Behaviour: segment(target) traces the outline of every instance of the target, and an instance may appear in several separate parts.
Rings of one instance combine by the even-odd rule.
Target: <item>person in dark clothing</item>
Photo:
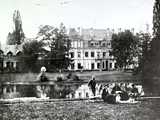
[[[95,96],[96,90],[96,84],[95,77],[91,77],[93,78],[89,81],[88,85],[91,89],[94,96]]]
[[[49,81],[48,76],[47,78],[45,71],[46,73],[46,69],[47,68],[43,67],[41,68],[41,72],[38,76],[38,80],[42,82],[46,82]]]
[[[131,97],[135,98],[138,97],[138,90],[134,84],[132,86],[131,93]]]
[[[107,97],[109,94],[107,90],[106,92],[106,88],[103,88],[102,94],[102,98],[105,102]]]
[[[129,96],[127,92],[126,91],[122,91],[120,94],[120,98],[122,98],[119,100],[126,101],[124,100],[129,100]]]
[[[112,92],[110,93],[115,94],[116,92],[117,91],[121,91],[121,89],[119,85],[118,84],[114,84],[116,85],[112,88]]]
[[[134,84],[132,86],[131,92],[134,93],[138,93],[138,89],[136,88]]]

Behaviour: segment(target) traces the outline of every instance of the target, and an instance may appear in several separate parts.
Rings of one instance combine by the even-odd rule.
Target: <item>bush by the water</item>
[[[72,79],[75,81],[79,81],[80,80],[78,76],[77,75],[73,75]]]
[[[68,79],[70,79],[74,81],[79,81],[80,80],[78,76],[75,74],[70,73],[65,77]]]
[[[57,78],[58,83],[59,82],[63,81],[63,78],[59,76]]]

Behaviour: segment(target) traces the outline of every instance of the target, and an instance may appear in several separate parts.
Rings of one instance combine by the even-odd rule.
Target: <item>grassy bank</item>
[[[79,101],[74,101],[70,102],[64,101],[59,102],[33,103],[27,103],[13,104],[7,105],[1,104],[0,107],[0,120],[52,120],[159,120],[160,116],[160,105],[158,100],[150,101],[144,101],[140,103],[134,104],[109,104],[102,102]]]
[[[93,72],[89,71],[91,72],[74,72],[72,73],[76,75],[81,79],[83,79],[87,81],[92,78],[90,77],[95,74],[96,80],[101,81],[101,80],[112,81],[129,80],[133,81],[132,80],[140,79],[139,78],[138,76],[132,76],[132,73],[123,72],[117,71],[91,71]],[[35,81],[37,80],[38,73],[8,73],[6,74],[0,74],[0,81],[6,81],[4,82],[15,81],[19,81],[23,82],[24,80],[24,82]],[[60,76],[60,73],[47,73],[47,75],[49,79],[49,80],[53,81],[57,80],[57,77]],[[67,76],[69,74],[67,73],[62,73],[63,76]]]

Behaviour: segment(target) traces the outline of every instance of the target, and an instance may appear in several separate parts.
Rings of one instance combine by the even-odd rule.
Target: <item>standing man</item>
[[[89,82],[88,85],[91,89],[94,96],[95,96],[96,90],[96,85],[95,76],[92,76],[92,78]]]

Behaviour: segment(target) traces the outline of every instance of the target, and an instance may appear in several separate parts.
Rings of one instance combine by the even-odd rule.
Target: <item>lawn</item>
[[[149,100],[145,101],[135,104],[108,104],[103,102],[83,101],[69,101],[49,102],[29,103],[20,103],[7,105],[1,104],[0,107],[0,120],[159,120],[160,118],[160,106],[158,98],[157,100]]]
[[[132,81],[140,78],[137,76],[132,76],[132,73],[123,72],[117,71],[91,71],[93,72],[89,71],[91,72],[73,72],[73,74],[78,76],[81,79],[85,79],[83,80],[88,81],[90,80],[92,75],[95,75],[96,79],[96,80],[101,81],[121,81],[130,80]],[[8,73],[4,74],[0,74],[0,81],[6,82],[13,81],[19,81],[23,82],[36,81],[37,79],[38,73]],[[60,73],[47,73],[47,78],[48,76],[49,80],[53,81],[57,80],[57,77],[60,76]],[[69,73],[62,73],[62,75],[66,76]]]

